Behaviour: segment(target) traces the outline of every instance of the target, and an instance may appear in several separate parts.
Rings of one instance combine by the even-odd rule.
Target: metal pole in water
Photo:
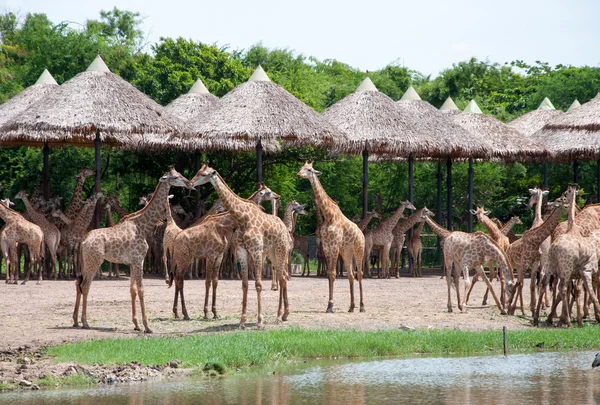
[[[503,345],[504,357],[507,357],[507,327],[505,326],[503,326]]]

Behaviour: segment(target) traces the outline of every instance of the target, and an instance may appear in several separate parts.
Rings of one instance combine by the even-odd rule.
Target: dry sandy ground
[[[512,329],[529,327],[531,317],[501,316],[490,297],[486,306],[480,306],[485,289],[484,282],[478,282],[474,288],[467,313],[460,313],[456,306],[456,295],[452,289],[454,313],[448,313],[446,308],[447,296],[446,281],[439,278],[439,273],[423,270],[424,277],[416,279],[406,276],[396,279],[367,279],[363,280],[366,312],[346,313],[349,306],[349,284],[346,278],[336,280],[334,290],[334,314],[325,313],[328,294],[327,279],[314,277],[304,278],[294,276],[289,283],[290,313],[288,321],[280,325],[275,322],[279,293],[270,290],[270,279],[263,282],[263,305],[267,329],[295,326],[306,328],[328,328],[385,329],[407,326],[414,328],[452,328],[464,330],[501,329],[505,325]],[[44,281],[40,286],[31,281],[26,285],[12,285],[0,284],[0,323],[1,349],[14,348],[24,345],[35,347],[89,339],[137,336],[141,334],[133,330],[128,278],[116,280],[97,280],[92,283],[88,306],[88,320],[91,330],[72,328],[72,315],[75,296],[74,281]],[[220,280],[218,287],[218,308],[220,320],[203,320],[204,280],[185,280],[185,296],[190,322],[173,318],[172,309],[174,288],[168,289],[163,279],[149,278],[144,281],[149,322],[155,336],[198,334],[237,329],[241,310],[241,280]],[[256,293],[253,280],[250,280],[247,328],[256,328]],[[525,303],[528,303],[528,278],[525,282]],[[356,297],[359,287],[355,281]]]

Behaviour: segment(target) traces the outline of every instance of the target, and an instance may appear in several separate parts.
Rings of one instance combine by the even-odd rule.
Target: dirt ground
[[[503,325],[513,329],[530,328],[530,317],[500,315],[491,298],[485,307],[480,304],[486,287],[483,282],[477,282],[470,300],[471,305],[466,313],[460,313],[456,305],[456,293],[452,289],[453,313],[446,311],[447,289],[445,280],[440,279],[440,271],[424,270],[422,279],[403,276],[398,279],[367,279],[363,281],[366,313],[357,312],[349,313],[349,284],[346,278],[336,280],[334,288],[334,314],[326,313],[328,290],[326,279],[312,276],[308,278],[294,276],[289,283],[290,315],[287,322],[280,325],[275,322],[279,293],[270,290],[271,280],[263,280],[263,307],[266,329],[293,326],[305,328],[330,328],[383,329],[407,327],[412,328],[446,328],[466,330],[501,329]],[[128,278],[96,280],[92,283],[88,306],[88,319],[91,329],[72,328],[72,315],[75,298],[75,281],[44,281],[39,285],[32,281],[25,285],[0,285],[1,304],[0,309],[1,350],[14,349],[24,345],[35,347],[92,339],[136,337],[141,333],[133,330]],[[185,295],[190,321],[174,319],[172,312],[174,288],[168,289],[163,279],[147,278],[144,282],[149,322],[155,336],[165,336],[197,334],[237,329],[241,311],[241,280],[219,280],[217,306],[220,319],[203,320],[204,280],[185,280]],[[248,295],[248,329],[256,328],[256,293],[251,279]],[[524,291],[526,307],[529,299],[529,280],[526,278]],[[355,281],[355,291],[358,298],[358,286]],[[138,308],[138,316],[141,324],[141,316]]]

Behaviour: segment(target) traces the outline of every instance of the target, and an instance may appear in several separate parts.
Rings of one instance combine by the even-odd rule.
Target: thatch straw
[[[58,85],[46,68],[34,85],[27,88],[4,103],[0,105],[0,126],[1,126],[11,119],[18,116],[49,93],[57,88]]]
[[[238,86],[219,100],[216,104],[202,112],[199,116],[193,117],[188,121],[193,133],[189,141],[191,147],[215,149],[230,149],[239,147],[243,150],[252,150],[260,139],[265,151],[275,147],[279,148],[276,141],[281,140],[285,146],[308,146],[327,147],[346,139],[345,135],[334,127],[313,110],[280,86],[270,81],[260,65],[248,81]]]
[[[560,115],[548,123],[541,129],[532,135],[533,138],[544,143],[557,160],[563,161],[597,159],[600,153],[600,93],[595,98],[584,104],[565,113]]]
[[[185,123],[167,113],[164,108],[117,75],[110,73],[99,55],[87,71],[83,72],[66,82],[18,116],[10,120],[0,128],[0,141],[5,144],[10,143],[18,145],[41,145],[46,141],[51,144],[69,144],[85,146],[92,146],[98,130],[101,139],[105,144],[134,149],[151,147],[156,148],[163,147],[162,142],[171,134],[187,130]]]
[[[580,101],[579,103],[578,99],[575,99],[570,106],[567,111],[568,112],[570,112],[575,109],[581,106]]]
[[[467,112],[457,113],[451,114],[453,122],[468,130],[472,135],[473,142],[491,142],[492,146],[490,157],[505,161],[530,161],[541,160],[547,158],[549,154],[543,145],[520,133],[515,129],[488,115],[479,113]],[[480,109],[473,100],[470,109],[475,111]]]
[[[367,146],[368,151],[377,154],[386,154],[403,157],[407,157],[410,153],[416,158],[442,155],[451,153],[451,149],[445,141],[432,135],[432,131],[422,130],[426,126],[419,122],[419,118],[414,111],[403,110],[390,98],[376,89],[369,78],[366,78],[356,91],[327,109],[323,114],[330,122],[348,135],[349,141],[335,145],[334,150],[349,153],[360,153]]]
[[[180,96],[165,107],[168,112],[184,121],[187,121],[193,117],[198,115],[214,105],[218,100],[218,98],[210,93],[199,78],[188,92]]]
[[[517,118],[509,123],[508,125],[515,129],[525,136],[531,136],[555,118],[563,113],[562,111],[554,109],[552,103],[546,97],[537,109],[529,112]]]

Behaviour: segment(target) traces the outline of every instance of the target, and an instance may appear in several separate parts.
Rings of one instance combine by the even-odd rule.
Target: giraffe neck
[[[255,215],[257,209],[260,211],[255,203],[243,199],[237,195],[229,188],[220,175],[217,172],[216,175],[210,177],[210,181],[217,192],[224,206],[238,221],[242,227],[244,226],[251,216]]]
[[[419,221],[422,216],[422,214],[423,208],[421,208],[407,218],[396,226],[395,229],[396,232],[402,234],[406,232],[415,224]]]
[[[514,217],[512,217],[500,230],[500,231],[504,236],[508,235],[508,234],[516,223],[517,221],[518,220]]]
[[[110,204],[109,206],[108,204],[106,208],[107,214],[107,223],[109,227],[111,227],[115,225],[114,220],[112,216],[112,212]]]
[[[83,205],[82,195],[83,189],[84,184],[87,177],[82,175],[77,177],[77,181],[76,186],[73,193],[72,198],[68,206],[64,212],[68,217],[73,217],[76,213],[82,209]]]
[[[3,221],[7,223],[16,219],[17,219],[20,214],[12,209],[7,207],[4,204],[0,203],[0,217]]]
[[[385,230],[389,232],[392,232],[394,228],[398,223],[399,219],[403,217],[403,212],[405,208],[405,207],[402,203],[396,210],[392,216],[391,216],[385,220],[380,224],[379,229],[381,229]],[[403,221],[406,222],[408,221]]]
[[[486,216],[488,215],[482,215],[481,217],[481,221],[484,225],[488,231],[493,240],[498,241],[502,240],[503,236],[504,237],[496,225]]]
[[[540,191],[537,196],[535,214],[533,224],[535,226],[539,226],[542,222],[543,224],[542,213],[542,209],[543,193]]]
[[[35,219],[38,223],[42,218],[46,218],[41,214],[35,210],[35,209],[31,204],[27,196],[23,196],[22,200],[26,208],[27,213],[31,219]]]
[[[573,192],[571,198],[569,206],[567,232],[571,231],[575,228],[577,227],[575,223],[575,218],[577,214],[576,207],[576,194],[577,193]]]
[[[121,207],[119,202],[118,202],[115,198],[113,207],[115,211],[120,218],[122,218],[130,213]]]
[[[527,238],[535,243],[541,243],[549,237],[556,227],[560,221],[561,217],[564,207],[559,207],[554,209],[545,221],[539,227],[528,230],[523,236],[523,238]]]
[[[437,235],[443,239],[450,235],[452,232],[442,227],[429,217],[427,216],[425,219],[425,221],[436,235]]]
[[[370,222],[374,216],[375,213],[368,212],[367,214],[357,225],[361,231],[364,231],[367,227]]]
[[[420,237],[421,234],[425,223],[426,222],[422,221],[420,222],[419,222],[414,230],[413,235],[413,237]]]
[[[486,243],[484,247],[484,252],[485,256],[489,258],[496,263],[499,268],[499,270],[504,272],[504,274],[509,274],[509,278],[512,279],[512,275],[513,271],[512,267],[506,255],[498,245],[492,240],[488,239],[489,243]],[[482,235],[487,238],[485,234]]]
[[[294,230],[293,206],[290,202],[287,207],[285,212],[283,221],[286,227],[291,234],[293,234]]]
[[[296,224],[298,216],[298,214],[297,213],[293,213],[292,218],[292,229],[291,233],[292,235],[295,234]]]
[[[326,223],[332,223],[342,214],[338,206],[327,194],[323,188],[317,176],[313,173],[309,178],[313,191],[314,195],[315,203],[322,213]]]
[[[75,218],[71,222],[75,231],[81,233],[86,231],[88,227],[92,220],[95,210],[96,204],[100,196],[94,196],[77,214]]]
[[[66,216],[63,212],[60,212],[58,218],[63,221],[64,224],[68,226],[74,221],[72,220]]]
[[[170,186],[168,182],[159,182],[151,199],[146,206],[137,212],[127,217],[123,218],[121,222],[123,222],[127,220],[134,221],[144,236],[147,236],[151,234],[158,223],[165,220],[169,212],[168,201],[168,197]]]

